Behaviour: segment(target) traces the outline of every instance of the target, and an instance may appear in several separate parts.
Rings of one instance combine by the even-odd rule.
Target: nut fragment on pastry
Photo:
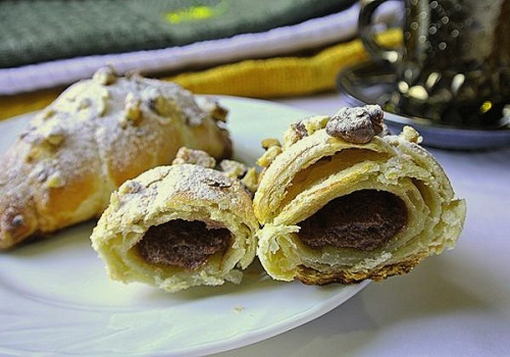
[[[367,279],[380,280],[392,275],[407,273],[426,257],[454,247],[461,232],[465,216],[465,200],[455,199],[453,189],[444,171],[430,154],[418,144],[422,139],[414,129],[406,127],[400,136],[384,135],[383,111],[376,105],[357,108],[344,108],[327,120],[317,118],[304,120],[290,127],[284,136],[283,151],[269,160],[266,153],[262,163],[266,166],[254,199],[255,214],[263,226],[258,235],[259,240],[257,254],[267,272],[275,279],[288,281],[298,279],[307,284],[325,284],[333,282],[354,283]]]
[[[241,179],[242,184],[252,193],[254,194],[256,191],[258,187],[259,177],[260,179],[259,174],[256,169],[252,167],[253,168],[249,168],[245,174]]]
[[[258,229],[258,223],[253,212],[251,196],[238,179],[229,177],[222,172],[198,164],[176,163],[171,166],[163,166],[152,169],[125,183],[112,196],[110,205],[100,219],[91,237],[93,247],[104,261],[111,278],[125,282],[139,281],[157,286],[169,292],[174,292],[198,285],[221,285],[226,281],[240,283],[242,272],[254,259],[256,248],[255,234]],[[202,160],[206,154],[202,152]]]
[[[274,138],[265,138],[267,139],[263,139],[261,142],[262,147],[266,150],[270,148],[271,147],[276,146],[281,147],[281,145],[278,139]]]
[[[233,160],[223,160],[220,164],[220,168],[228,177],[235,178],[242,178],[246,172],[247,170],[246,166],[243,164],[237,161]]]
[[[384,114],[380,107],[376,105],[369,105],[364,107],[346,108],[341,109],[327,122],[326,131],[331,136],[341,138],[349,142],[357,144],[364,144],[370,142],[374,136],[382,132],[383,128],[383,116]]]
[[[229,158],[233,152],[228,132],[225,128],[226,110],[214,103],[204,106],[199,104],[200,99],[174,83],[144,78],[138,75],[122,77],[116,75],[111,67],[97,70],[92,79],[81,81],[71,86],[29,123],[28,127],[6,153],[0,154],[0,242],[0,250],[11,247],[34,235],[47,234],[68,226],[100,215],[107,206],[110,194],[124,182],[153,167],[170,164],[181,146],[203,150],[214,156],[209,160]]]
[[[205,152],[200,150],[196,150],[190,149],[186,147],[181,147],[178,151],[175,158],[171,164],[182,164],[186,163],[190,164],[194,164],[205,167],[212,168],[216,167],[216,160],[211,156]]]
[[[228,114],[228,110],[221,106],[216,99],[209,97],[203,96],[198,99],[197,103],[202,109],[211,114],[211,115],[216,121],[225,122]]]
[[[244,164],[234,160],[222,160],[219,165],[219,169],[228,177],[238,179],[251,194],[254,194],[258,186],[259,174],[254,167],[247,168]]]
[[[283,149],[279,146],[274,146],[268,147],[268,148],[262,156],[258,159],[256,163],[260,166],[263,167],[268,167],[274,160],[277,156],[281,154],[282,150]]]
[[[259,174],[255,168],[247,168],[243,163],[233,160],[224,159],[216,166],[216,160],[206,153],[199,150],[192,150],[182,146],[178,151],[172,164],[182,164],[186,163],[190,164],[194,164],[210,168],[214,168],[215,166],[228,177],[234,179],[238,179],[250,193],[254,194],[258,185]]]

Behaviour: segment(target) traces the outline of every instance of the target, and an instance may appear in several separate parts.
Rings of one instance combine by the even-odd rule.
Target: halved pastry
[[[365,279],[380,280],[392,275],[407,273],[428,255],[441,253],[445,249],[454,247],[462,228],[465,216],[465,201],[454,198],[454,193],[446,174],[430,154],[419,145],[421,138],[414,129],[406,126],[400,136],[385,135],[382,110],[376,105],[356,108],[344,108],[331,118],[326,116],[315,117],[296,123],[285,133],[283,147],[276,141],[266,141],[267,152],[259,159],[260,166],[266,166],[254,199],[255,214],[263,227],[258,234],[258,256],[269,275],[276,279],[288,281],[298,279],[307,284],[325,284],[333,282],[354,283]]]
[[[109,206],[100,219],[91,237],[93,247],[105,262],[110,278],[124,282],[139,281],[173,292],[199,285],[220,285],[227,281],[239,283],[242,277],[241,269],[246,268],[254,259],[256,248],[255,234],[259,226],[253,212],[251,195],[241,181],[213,168],[216,161],[204,152],[181,148],[172,166],[163,166],[152,169],[125,183],[112,195]]]
[[[211,101],[194,97],[191,93],[172,83],[149,79],[136,75],[118,78],[110,68],[104,68],[95,73],[92,79],[81,81],[71,86],[30,122],[27,129],[4,155],[0,155],[0,249],[8,248],[34,235],[49,233],[78,222],[99,216],[107,206],[110,194],[124,182],[153,167],[170,164],[181,145],[206,151],[216,158],[225,158],[231,156],[231,141],[224,125],[226,111]]]

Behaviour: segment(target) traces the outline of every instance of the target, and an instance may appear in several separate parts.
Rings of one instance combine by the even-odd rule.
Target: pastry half
[[[110,194],[124,182],[156,166],[170,164],[181,145],[206,151],[217,159],[231,156],[231,142],[224,126],[226,111],[211,101],[195,97],[189,92],[173,83],[149,79],[136,75],[118,77],[109,67],[98,71],[91,79],[78,82],[62,93],[55,101],[36,116],[8,151],[0,157],[0,249],[11,247],[34,235],[47,234],[75,223],[99,216],[107,206]]]
[[[125,183],[112,195],[109,206],[101,217],[91,236],[92,245],[106,264],[107,271],[112,279],[127,282],[137,281],[153,285],[172,292],[200,285],[220,285],[227,281],[239,283],[242,277],[242,270],[250,264],[255,256],[256,246],[255,234],[258,229],[258,223],[253,212],[251,194],[237,178],[212,168],[215,163],[213,158],[201,151],[181,149],[173,165],[154,168]]]
[[[275,140],[258,162],[265,167],[254,200],[255,214],[263,227],[258,234],[258,256],[269,275],[276,279],[287,281],[298,279],[307,284],[354,283],[367,279],[380,280],[392,275],[407,273],[427,256],[439,253],[454,246],[461,232],[465,216],[465,201],[454,198],[454,191],[444,171],[430,154],[418,144],[422,139],[414,129],[406,126],[400,135],[385,135],[382,111],[377,105],[357,108],[344,108],[331,118],[326,116],[315,117],[293,124],[285,134],[283,148]]]

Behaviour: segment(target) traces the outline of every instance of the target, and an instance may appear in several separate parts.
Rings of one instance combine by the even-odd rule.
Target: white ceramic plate
[[[348,286],[334,285],[323,287],[306,286],[298,282],[290,283],[274,282],[266,276],[258,263],[248,269],[241,285],[197,288],[172,295],[141,284],[124,285],[107,279],[102,263],[90,247],[89,238],[94,222],[88,222],[64,230],[50,238],[23,246],[10,252],[0,254],[0,354],[30,354],[34,352],[88,355],[200,355],[228,350],[260,341],[301,325],[324,314],[344,302],[362,289],[366,284]],[[289,123],[309,115],[305,112],[267,102],[221,96],[221,104],[230,109],[229,127],[233,136],[236,158],[251,163],[261,154],[260,140],[265,137],[279,137]],[[0,123],[0,152],[5,151],[26,124],[26,117]]]

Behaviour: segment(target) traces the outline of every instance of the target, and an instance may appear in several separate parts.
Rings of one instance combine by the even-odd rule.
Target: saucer
[[[417,129],[424,138],[424,145],[441,148],[466,150],[496,148],[510,145],[510,125],[497,129],[488,130],[457,128],[439,124],[429,119],[406,115],[402,113],[397,113],[385,111],[385,121],[391,131],[398,132],[406,125],[410,125]],[[365,62],[343,70],[337,77],[337,86],[340,92],[345,96],[345,100],[351,105],[378,104],[382,106],[388,101],[391,95],[396,89],[397,80],[396,75],[389,64],[372,62]]]

